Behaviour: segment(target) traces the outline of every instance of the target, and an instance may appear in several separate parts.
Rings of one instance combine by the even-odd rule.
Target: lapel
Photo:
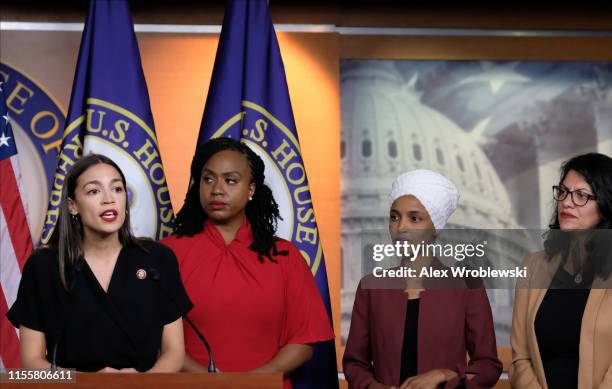
[[[592,388],[593,373],[594,365],[593,361],[595,328],[597,320],[597,315],[607,289],[591,289],[583,315],[580,334],[579,353],[579,360],[578,383],[579,388]]]
[[[390,342],[384,342],[384,344],[389,346],[389,349],[379,349],[383,356],[384,363],[390,364],[391,368],[393,382],[399,382],[400,378],[401,356],[403,344],[407,303],[407,297],[403,289],[390,289],[385,291],[387,295],[385,304],[388,308],[387,314],[377,319],[389,323],[386,325],[382,324],[382,328],[387,328],[389,332],[386,336],[389,336]]]
[[[539,382],[546,383],[546,380],[543,365],[535,331],[535,319],[540,306],[546,294],[547,289],[532,289],[534,302],[532,305],[530,302],[529,306],[532,306],[532,310],[529,314],[530,322],[528,327],[530,331],[530,335],[529,337],[531,349],[535,351],[532,360],[535,366],[535,371],[538,377]],[[544,384],[544,389],[546,389],[546,384]]]
[[[593,363],[594,337],[597,315],[606,292],[606,289],[591,289],[583,315],[581,325],[579,349],[579,359],[578,384],[578,389],[588,389],[592,388],[593,373],[594,365]],[[532,289],[534,301],[532,310],[530,313],[531,322],[529,327],[531,331],[530,337],[532,350],[536,350],[535,351],[533,360],[536,368],[535,370],[540,382],[546,382],[543,365],[541,358],[536,336],[534,322],[539,308],[548,289]],[[549,263],[543,256],[539,262],[540,266],[536,266],[537,272],[540,276],[537,281],[532,284],[534,287],[541,288],[546,281],[550,282],[553,278],[560,264],[561,260],[560,255],[556,255]],[[600,279],[596,278],[593,285],[596,286]]]
[[[534,351],[532,357],[532,361],[534,365],[534,369],[539,381],[545,389],[547,388],[543,364],[540,353],[535,330],[535,319],[540,306],[546,294],[548,286],[552,280],[557,269],[560,263],[560,255],[553,257],[550,262],[545,257],[544,252],[538,252],[527,265],[532,274],[525,284],[521,282],[521,287],[530,289],[528,305],[529,310],[527,318],[531,321],[528,323],[529,333],[528,340],[530,349]]]
[[[117,308],[112,297],[115,290],[125,284],[128,269],[126,268],[127,264],[126,258],[124,258],[126,249],[123,247],[120,252],[106,293],[85,260],[84,272],[87,279],[87,284],[94,298],[98,304],[100,309],[107,314],[114,323],[124,334],[133,348],[136,349],[136,335],[135,329],[131,328],[128,322],[123,315]]]

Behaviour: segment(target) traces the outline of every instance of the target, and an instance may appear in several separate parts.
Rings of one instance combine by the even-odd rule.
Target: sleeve
[[[193,306],[185,290],[179,274],[178,262],[172,250],[164,246],[159,245],[162,252],[163,262],[162,271],[160,275],[160,281],[166,297],[163,301],[162,308],[162,320],[163,324],[168,324],[173,322],[187,313]]]
[[[372,383],[376,382],[372,369],[372,355],[370,343],[369,304],[368,291],[362,288],[361,281],[356,291],[351,320],[350,328],[345,350],[342,361],[344,374],[349,384],[351,389],[365,389]]]
[[[455,379],[448,381],[444,387],[447,389],[464,387],[468,389],[487,388],[493,387],[497,382],[502,371],[502,364],[497,355],[497,348],[492,314],[485,288],[476,289],[466,289],[467,298],[466,305],[466,318],[465,335],[469,358],[468,366],[462,365],[457,366],[458,375]],[[474,374],[474,378],[467,378],[467,374]]]
[[[527,313],[529,289],[521,288],[517,287],[515,291],[515,299],[512,320],[512,333],[511,337],[512,357],[512,363],[510,367],[509,374],[510,382],[513,387],[529,389],[542,389],[537,377],[533,368],[531,356],[527,342],[528,326]]]
[[[326,310],[311,272],[303,257],[295,246],[289,243],[288,258],[278,258],[281,262],[285,261],[286,282],[285,287],[285,308],[286,316],[284,332],[281,342],[283,346],[287,344],[303,344],[312,343],[334,339],[334,334],[331,326],[331,322]]]
[[[21,325],[41,332],[45,332],[47,328],[42,314],[44,301],[42,291],[46,289],[45,285],[49,286],[47,280],[38,276],[45,273],[40,268],[46,258],[43,252],[35,251],[27,260],[23,270],[19,286],[16,300],[6,315],[10,322],[17,328]]]

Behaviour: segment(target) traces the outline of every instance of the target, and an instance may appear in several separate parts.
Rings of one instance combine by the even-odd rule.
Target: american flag
[[[0,180],[1,184],[0,195],[0,346],[0,367],[12,368],[20,366],[18,333],[5,316],[8,310],[15,301],[23,267],[33,248],[33,244],[27,220],[24,188],[21,184],[21,176],[15,139],[11,125],[11,120],[7,107],[5,85],[0,80]]]

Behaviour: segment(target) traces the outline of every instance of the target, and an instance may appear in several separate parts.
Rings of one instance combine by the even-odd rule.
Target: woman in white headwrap
[[[403,389],[430,388],[489,388],[495,386],[503,367],[498,359],[491,310],[484,288],[467,288],[464,283],[455,288],[427,288],[432,285],[415,278],[399,287],[377,283],[370,274],[362,279],[356,292],[349,334],[343,359],[344,372],[350,388],[359,389],[399,388]],[[431,243],[456,208],[459,197],[458,191],[451,181],[436,172],[425,170],[415,170],[396,177],[389,198],[390,202],[389,231],[394,242]],[[434,257],[421,256],[413,260],[410,267],[429,267],[443,271],[445,266]]]

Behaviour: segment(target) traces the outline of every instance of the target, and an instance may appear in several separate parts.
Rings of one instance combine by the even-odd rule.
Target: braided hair
[[[281,218],[277,203],[274,198],[271,190],[264,182],[265,176],[264,172],[265,166],[263,160],[244,143],[230,138],[216,138],[210,140],[198,147],[192,161],[190,185],[183,206],[176,216],[174,234],[178,236],[192,236],[204,230],[204,223],[208,217],[202,208],[200,200],[199,188],[203,168],[209,159],[218,152],[229,150],[240,153],[247,159],[251,174],[251,182],[255,184],[256,189],[251,201],[246,204],[245,213],[253,234],[253,242],[248,248],[258,253],[259,260],[263,262],[264,257],[275,263],[274,255],[288,255],[286,251],[277,252],[275,234],[277,227],[277,221]]]

